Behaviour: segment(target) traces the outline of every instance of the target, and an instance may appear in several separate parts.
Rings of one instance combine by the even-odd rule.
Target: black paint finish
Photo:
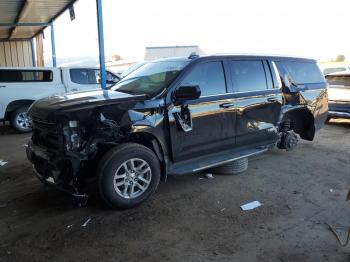
[[[315,60],[296,58],[260,56],[242,56],[227,55],[184,59],[190,63],[178,74],[173,82],[155,97],[136,96],[111,90],[100,90],[78,93],[65,96],[55,96],[40,100],[33,104],[29,113],[33,120],[33,138],[27,150],[30,160],[38,167],[48,166],[45,161],[50,163],[51,169],[62,175],[68,173],[79,179],[82,168],[95,160],[102,151],[120,143],[131,141],[141,143],[151,148],[160,159],[163,175],[172,174],[172,168],[184,161],[189,162],[230,150],[252,150],[277,143],[280,136],[280,126],[288,117],[299,123],[294,123],[294,130],[306,139],[312,140],[316,129],[321,128],[327,117],[327,83],[306,84],[294,90],[279,86],[277,80],[280,76],[272,69],[272,62],[282,60],[301,61],[315,63]],[[201,97],[195,100],[188,101],[183,105],[175,105],[172,94],[180,85],[182,79],[198,64],[210,61],[221,61],[224,67],[227,93]],[[235,60],[262,60],[268,84],[265,90],[245,92],[235,92],[229,68],[229,62]],[[72,120],[78,122],[78,134],[81,140],[79,148],[67,151],[64,132],[71,132],[67,127]],[[181,106],[188,107],[192,121],[192,130],[185,132],[173,116],[181,111]],[[44,148],[50,157],[46,160],[41,159],[33,160],[36,145]],[[58,147],[49,147],[48,139],[54,140]],[[45,170],[43,176],[50,176],[50,170]],[[190,168],[182,173],[191,172],[191,165],[186,165]],[[48,132],[49,125],[53,131]],[[64,165],[70,166],[67,170]]]

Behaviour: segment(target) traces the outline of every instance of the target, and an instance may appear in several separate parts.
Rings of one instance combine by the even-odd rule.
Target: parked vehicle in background
[[[338,72],[350,72],[350,66],[348,65],[332,65],[334,66],[324,67],[322,70],[324,75],[327,75]]]
[[[30,132],[31,130],[27,115],[27,111],[29,107],[35,100],[58,94],[62,95],[66,93],[85,91],[100,88],[100,73],[98,68],[34,68],[0,68],[0,120],[9,120],[11,124],[18,132]],[[109,87],[121,79],[111,72],[107,72],[107,80]]]
[[[329,117],[334,118],[350,118],[350,72],[338,72],[340,73],[335,73],[325,76],[329,84],[328,94],[329,108]]]
[[[130,67],[126,70],[124,71],[120,74],[121,78],[123,78],[130,74],[131,73],[138,69],[144,65],[148,63],[148,61],[144,61],[136,63]]]
[[[181,175],[209,169],[211,172],[229,174],[242,172],[248,168],[248,157],[265,152],[276,144],[279,149],[291,150],[297,145],[298,137],[312,141],[316,131],[323,126],[328,114],[327,93],[327,84],[315,60],[299,58],[274,56],[222,55],[200,57],[192,54],[191,57],[162,59],[148,63],[124,78],[107,92],[101,90],[47,98],[35,102],[29,111],[33,127],[33,135],[26,148],[27,156],[32,163],[38,177],[43,183],[52,185],[79,198],[87,199],[83,188],[85,182],[94,180],[104,202],[112,208],[128,208],[136,206],[146,199],[156,190],[160,179],[166,180],[167,175]]]

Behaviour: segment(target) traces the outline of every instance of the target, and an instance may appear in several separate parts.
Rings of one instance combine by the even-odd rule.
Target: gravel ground
[[[249,171],[237,176],[220,176],[215,174],[212,180],[200,174],[178,177],[170,177],[166,183],[162,183],[154,196],[138,208],[124,211],[113,211],[105,209],[97,200],[92,199],[85,208],[76,208],[69,199],[54,191],[45,189],[32,174],[31,167],[25,156],[23,145],[29,139],[29,135],[17,135],[9,128],[0,125],[0,158],[9,163],[0,168],[0,261],[261,261],[350,261],[350,243],[344,248],[330,230],[327,224],[350,227],[350,201],[346,201],[346,195],[350,187],[350,121],[334,120],[320,131],[313,142],[301,142],[296,150],[289,152],[274,150],[251,159]],[[251,211],[240,211],[240,205],[255,200],[259,201],[264,205]],[[90,218],[85,228],[81,225]]]

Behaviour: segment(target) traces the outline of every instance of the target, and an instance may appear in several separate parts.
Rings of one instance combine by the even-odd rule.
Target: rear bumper
[[[40,147],[35,145],[30,141],[26,146],[26,153],[28,160],[33,164],[33,170],[36,176],[43,184],[56,189],[60,191],[70,195],[76,198],[87,198],[87,194],[79,194],[74,182],[74,179],[67,179],[65,181],[64,177],[71,176],[67,172],[64,165],[61,165],[59,168],[57,165],[63,162],[56,162],[51,159],[56,158],[55,154],[48,152],[44,149]]]
[[[349,118],[350,118],[350,102],[338,102],[330,101],[329,104],[329,111],[328,113],[329,117]]]

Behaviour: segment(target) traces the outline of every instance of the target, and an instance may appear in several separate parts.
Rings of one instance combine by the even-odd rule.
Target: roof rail
[[[190,53],[190,55],[188,57],[188,59],[194,59],[199,57],[199,55],[195,52],[194,52]]]

